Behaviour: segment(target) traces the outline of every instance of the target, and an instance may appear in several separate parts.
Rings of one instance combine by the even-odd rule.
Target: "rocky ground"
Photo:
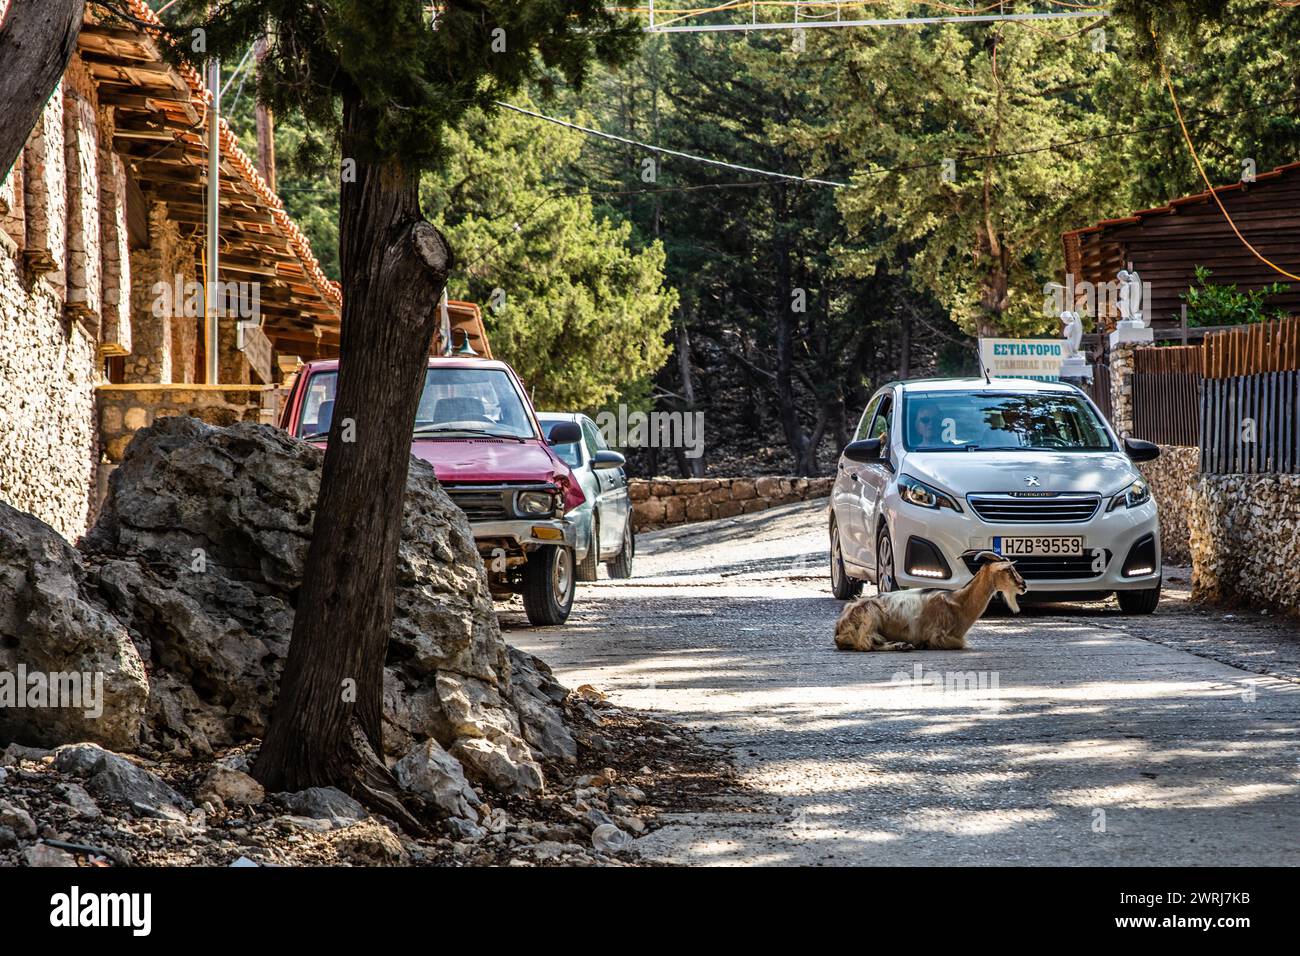
[[[579,759],[574,766],[547,765],[550,785],[545,792],[518,796],[498,795],[481,786],[472,788],[480,802],[469,818],[429,818],[427,834],[407,834],[391,821],[371,814],[335,788],[269,795],[246,773],[256,747],[242,746],[202,760],[125,758],[91,744],[67,745],[50,751],[11,744],[0,757],[0,865],[65,866],[431,865],[598,866],[646,865],[647,859],[631,851],[636,840],[659,827],[661,814],[692,813],[736,791],[733,774],[720,751],[703,746],[693,732],[610,704],[590,686],[571,696],[572,721],[579,730]]]
[[[663,809],[678,809],[727,784],[726,766],[688,734],[605,702],[594,687],[571,695],[542,660],[506,645],[468,523],[423,463],[412,461],[404,508],[393,621],[382,682],[383,759],[404,805],[430,832],[408,835],[338,791],[266,795],[248,774],[250,755],[272,718],[312,531],[322,452],[267,426],[244,424],[218,429],[189,418],[164,418],[137,434],[114,475],[98,523],[75,548],[34,517],[0,503],[0,677],[82,675],[87,691],[103,678],[95,700],[29,700],[0,707],[0,742],[26,745],[7,749],[0,779],[0,861],[39,865],[297,863],[617,863]]]

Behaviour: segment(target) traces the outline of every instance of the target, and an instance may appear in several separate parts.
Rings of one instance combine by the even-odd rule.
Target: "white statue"
[[[1068,359],[1078,357],[1083,333],[1083,328],[1081,318],[1078,312],[1064,311],[1059,315],[1064,327],[1063,332],[1064,345],[1063,350],[1063,358]]]
[[[1126,328],[1138,330],[1147,328],[1142,310],[1143,300],[1143,287],[1139,274],[1132,270],[1122,270],[1116,275],[1120,285],[1118,303],[1121,316],[1121,325]]]

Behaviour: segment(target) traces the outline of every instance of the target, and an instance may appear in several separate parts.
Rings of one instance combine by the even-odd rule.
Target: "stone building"
[[[204,382],[205,199],[210,95],[195,70],[166,64],[159,50],[164,38],[143,24],[159,22],[143,0],[124,0],[136,23],[110,18],[89,4],[76,53],[14,166],[0,184],[0,499],[39,517],[74,540],[89,526],[104,479],[134,431],[163,414],[193,414],[217,423],[270,416],[281,366],[337,353],[340,293],[321,271],[306,240],[221,120],[220,262],[211,312],[221,315],[218,382]]]

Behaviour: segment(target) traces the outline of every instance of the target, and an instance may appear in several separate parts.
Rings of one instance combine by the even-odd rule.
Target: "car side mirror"
[[[1160,447],[1155,443],[1143,440],[1125,437],[1124,442],[1125,452],[1132,461],[1137,463],[1155,460],[1160,454]]]
[[[575,443],[582,440],[582,429],[576,422],[558,422],[552,427],[548,441],[549,446],[563,445]]]
[[[599,470],[620,468],[624,466],[626,462],[625,456],[618,452],[606,449],[597,451],[592,460],[592,467]]]
[[[846,446],[843,453],[849,460],[861,463],[873,463],[881,461],[882,443],[880,438],[869,439],[853,441]]]

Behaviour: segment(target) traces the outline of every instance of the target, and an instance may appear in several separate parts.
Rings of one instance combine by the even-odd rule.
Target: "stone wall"
[[[191,416],[213,426],[227,426],[240,422],[269,421],[270,413],[263,413],[265,388],[257,386],[216,386],[185,384],[109,384],[97,388],[100,434],[104,455],[111,464],[121,461],[127,446],[136,432],[162,417]]]
[[[1140,472],[1149,483],[1156,501],[1160,520],[1162,556],[1165,563],[1186,566],[1192,563],[1189,539],[1188,516],[1199,470],[1199,448],[1184,446],[1161,446],[1161,455],[1156,460],[1139,465]]]
[[[732,517],[762,510],[782,504],[829,496],[833,478],[793,478],[766,476],[757,478],[679,479],[632,479],[629,491],[633,507],[633,526],[638,531],[695,521]]]
[[[1300,475],[1202,475],[1196,483],[1189,510],[1190,543],[1193,556],[1193,599],[1272,606],[1293,613],[1300,613]]]
[[[44,520],[66,538],[74,541],[87,527],[98,450],[94,425],[96,346],[81,323],[64,319],[62,293],[43,278],[32,279],[25,275],[12,240],[0,248],[0,500]]]

